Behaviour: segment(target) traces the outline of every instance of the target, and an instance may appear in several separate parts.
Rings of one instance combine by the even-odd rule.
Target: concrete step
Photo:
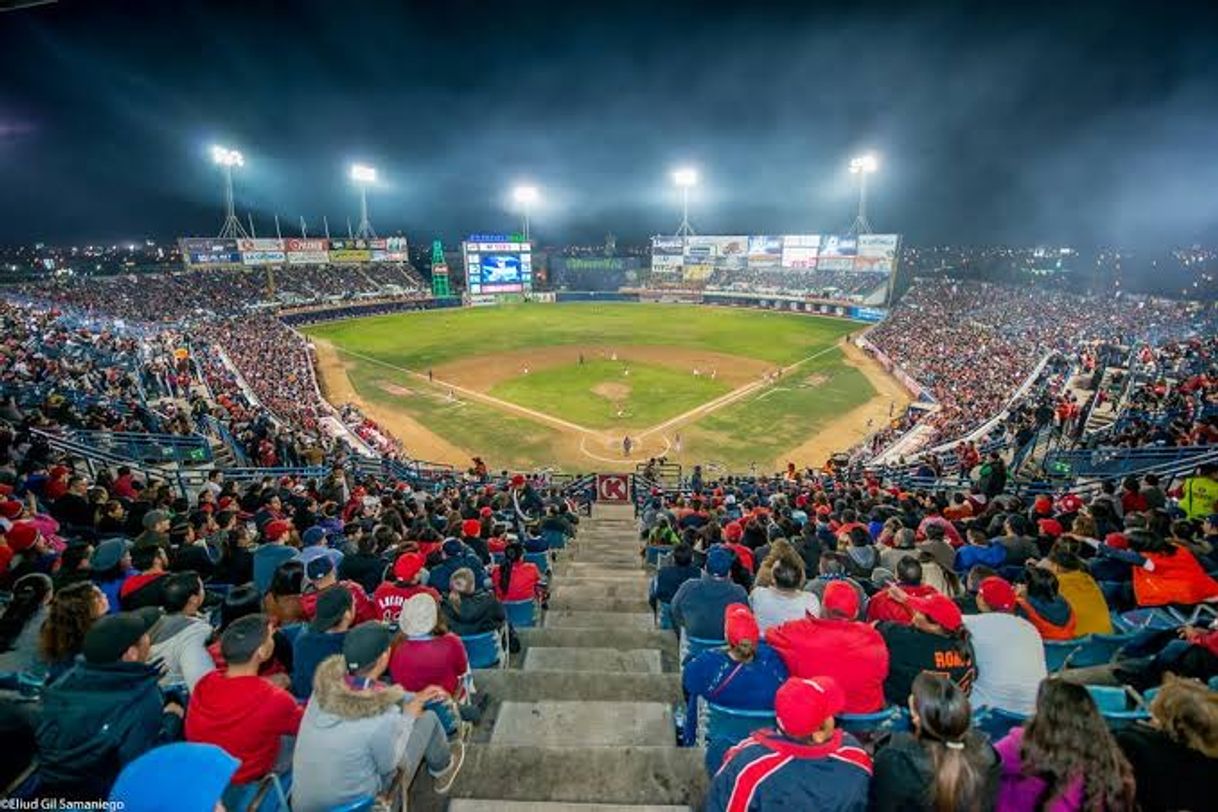
[[[550,597],[549,604],[550,610],[562,610],[636,613],[650,610],[645,598],[641,594],[630,597],[621,598],[565,592],[561,595],[555,594]]]
[[[653,625],[645,630],[615,626],[598,629],[593,637],[585,629],[548,627],[519,629],[517,633],[522,646],[526,651],[530,646],[583,648],[587,647],[610,648],[621,650],[644,648],[655,648],[676,653],[679,647],[676,634],[669,630],[660,630]]]
[[[657,674],[662,672],[662,660],[660,649],[640,649],[622,650],[602,648],[530,647],[526,653],[523,671],[560,671],[591,672],[603,674],[630,673],[642,673]]]
[[[636,576],[629,579],[611,579],[565,576],[555,579],[551,594],[551,602],[557,598],[585,599],[600,598],[641,599],[645,601],[648,595],[649,585],[647,581]]]
[[[572,569],[569,562],[560,562],[554,566],[555,576],[561,578],[561,583],[577,583],[583,580],[594,580],[636,583],[646,586],[647,582],[646,572],[639,570],[627,570],[603,567],[603,565],[586,565],[577,569]]]
[[[576,671],[525,671],[517,669],[474,670],[473,675],[477,691],[490,697],[490,705],[497,706],[506,702],[538,702],[547,700],[616,702],[642,700],[673,705],[682,701],[680,674],[675,669],[669,673],[607,673],[590,680],[587,673]],[[493,728],[493,720],[485,719],[479,726],[479,730]]]
[[[497,800],[480,800],[458,799],[451,802],[448,807],[449,812],[689,812],[689,806],[651,805],[593,804],[553,802],[517,802]]]
[[[658,747],[546,747],[531,745],[469,744],[467,748],[465,762],[449,795],[453,799],[500,799],[505,801],[626,805],[675,805],[701,808],[707,784],[702,751],[696,748]]]
[[[499,708],[491,736],[491,744],[508,745],[531,745],[547,747],[570,747],[675,746],[672,707],[664,703],[628,701],[619,702],[577,701],[546,701],[537,702],[504,702]]]
[[[627,613],[606,613],[564,610],[551,610],[546,612],[543,624],[543,628],[556,629],[570,628],[594,630],[609,629],[627,629],[639,631],[646,631],[656,628],[653,616],[649,612]],[[600,642],[595,636],[589,634],[589,642]]]

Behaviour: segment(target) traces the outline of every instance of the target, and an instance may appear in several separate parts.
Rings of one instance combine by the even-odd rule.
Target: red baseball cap
[[[517,488],[525,486],[525,477],[521,474],[515,474],[511,479],[510,483],[513,488]]]
[[[0,502],[0,516],[10,520],[14,520],[18,518],[23,511],[24,507],[23,503],[18,500],[10,500]]]
[[[1083,506],[1083,502],[1081,498],[1075,494],[1068,493],[1059,499],[1059,505],[1062,511],[1066,513],[1077,513]]]
[[[17,522],[12,525],[6,535],[8,546],[15,552],[21,552],[33,546],[39,536],[39,532],[36,526],[29,522]]]
[[[462,522],[462,535],[466,537],[473,538],[480,536],[481,532],[481,522],[476,519],[467,519]]]
[[[270,521],[265,525],[263,534],[266,539],[271,540],[277,539],[289,533],[292,528],[291,522],[280,519]]]
[[[756,620],[749,607],[743,604],[732,604],[726,607],[724,619],[726,641],[729,646],[734,646],[743,640],[749,640],[756,644],[760,641],[760,630]]]
[[[739,542],[743,535],[743,526],[737,521],[733,521],[724,526],[723,535],[725,541],[734,543]]]
[[[13,485],[5,483],[0,483],[0,496],[8,496],[12,494],[14,490]]]
[[[825,676],[806,678],[790,678],[777,691],[775,697],[775,709],[778,726],[786,735],[798,738],[807,737],[821,728],[827,719],[841,712],[845,706],[844,692],[833,678]]]
[[[1016,604],[1016,594],[1012,585],[1004,579],[998,576],[989,576],[980,582],[978,590],[979,597],[992,609],[996,611],[1009,612],[1013,610]]]
[[[857,618],[860,608],[860,599],[857,591],[851,584],[844,581],[836,580],[828,583],[823,591],[822,604],[824,609],[831,614],[853,620]]]
[[[485,517],[489,517],[493,516],[493,509],[489,506],[483,506],[479,512],[480,516]]]
[[[907,601],[910,609],[925,616],[948,631],[956,631],[962,626],[963,616],[959,607],[950,599],[940,593],[936,593],[923,597],[908,596]]]
[[[396,579],[402,581],[411,581],[421,571],[424,566],[426,559],[422,553],[414,552],[408,552],[400,555],[395,562],[393,572]]]
[[[1062,526],[1058,520],[1051,518],[1043,518],[1038,520],[1039,531],[1043,535],[1055,538],[1059,537],[1064,532]]]

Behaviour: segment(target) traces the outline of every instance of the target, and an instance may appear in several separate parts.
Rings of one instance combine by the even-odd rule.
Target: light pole
[[[360,221],[354,236],[364,239],[374,239],[376,235],[370,223],[368,214],[367,195],[367,185],[377,182],[377,172],[375,168],[361,164],[353,164],[350,170],[350,177],[359,186],[361,199]]]
[[[222,239],[231,239],[244,238],[248,236],[244,228],[235,214],[233,182],[233,167],[244,167],[244,159],[242,154],[238,151],[219,146],[212,146],[211,153],[213,162],[222,168],[225,184],[225,219],[218,237]]]
[[[530,240],[530,220],[531,208],[539,200],[539,191],[537,187],[530,185],[518,185],[513,190],[513,198],[516,204],[521,208],[523,224],[523,235],[526,242]]]
[[[672,173],[673,183],[682,190],[682,221],[675,235],[686,237],[694,235],[694,231],[689,221],[688,215],[689,189],[697,184],[698,176],[696,169],[686,167],[678,169]]]
[[[859,177],[859,196],[857,216],[850,230],[855,234],[869,234],[873,232],[866,214],[867,175],[877,172],[878,166],[878,160],[874,154],[869,153],[852,159],[849,165],[849,172]]]

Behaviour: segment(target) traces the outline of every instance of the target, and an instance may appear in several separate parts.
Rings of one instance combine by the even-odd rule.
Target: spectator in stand
[[[291,523],[283,519],[267,520],[261,527],[263,542],[253,550],[253,580],[262,595],[269,591],[274,573],[281,564],[295,556],[296,550],[286,544],[292,529]]]
[[[157,545],[168,551],[170,547],[169,533],[172,525],[172,517],[167,511],[159,510],[152,510],[144,514],[141,523],[143,530],[135,539],[135,544],[140,546]]]
[[[983,529],[974,527],[967,531],[968,544],[955,553],[954,571],[966,575],[975,566],[981,565],[996,569],[1004,565],[1007,558],[1007,552],[1005,547],[996,541],[989,541]]]
[[[353,600],[356,624],[377,618],[376,605],[365,593],[360,585],[351,581],[338,582],[334,561],[323,550],[317,550],[317,554],[305,563],[305,578],[300,602],[303,615],[307,621],[314,616],[318,595],[329,587],[337,585],[349,592]]]
[[[241,763],[218,746],[179,742],[156,747],[128,764],[119,775],[110,793],[109,800],[111,807],[129,812],[160,812],[171,808],[180,812],[209,812],[222,807],[222,795]]]
[[[531,600],[547,600],[547,595],[544,579],[539,569],[533,563],[524,561],[524,547],[516,542],[512,542],[505,548],[503,562],[491,569],[490,579],[496,598],[503,603]],[[477,583],[484,583],[477,570],[469,568]]]
[[[326,659],[315,674],[314,693],[307,706],[294,752],[292,801],[295,812],[323,812],[368,796],[385,797],[396,781],[408,786],[418,764],[424,761],[435,780],[435,791],[446,794],[464,761],[464,743],[457,739],[450,748],[437,716],[423,706],[446,695],[442,688],[433,685],[411,696],[399,686],[386,684],[379,679],[389,668],[392,633],[384,624],[373,622],[359,625],[347,634],[342,654]]]
[[[340,579],[353,581],[360,584],[369,595],[374,594],[383,581],[387,569],[385,560],[377,553],[377,542],[374,535],[368,534],[360,537],[354,544],[354,549],[348,549],[339,565],[338,574]]]
[[[307,701],[313,691],[313,676],[319,664],[329,657],[341,652],[347,631],[354,625],[355,617],[354,601],[350,592],[339,585],[333,585],[322,591],[317,597],[315,613],[308,626],[298,634],[292,644],[292,693],[298,700]]]
[[[851,735],[836,728],[834,716],[846,709],[844,693],[831,677],[791,678],[775,694],[777,729],[756,732],[727,752],[723,765],[712,780],[705,808],[709,812],[728,812],[736,810],[759,810],[802,809],[829,812],[864,812],[868,805],[868,788],[872,771],[872,760]]]
[[[1085,687],[1057,679],[1046,679],[1039,689],[1035,713],[1023,727],[1017,727],[995,745],[1002,763],[1002,778],[997,807],[1001,810],[1044,809],[1053,812],[1073,812],[1077,810],[1104,810],[1108,812],[1130,812],[1136,808],[1134,775],[1129,763],[1121,751]]]
[[[1085,563],[1079,554],[1082,543],[1074,539],[1063,537],[1054,544],[1048,557],[1040,562],[1040,566],[1054,573],[1057,579],[1060,594],[1068,603],[1076,619],[1074,634],[1080,637],[1093,634],[1112,634],[1113,630],[1110,609],[1098,584],[1088,571]]]
[[[825,670],[845,692],[845,711],[849,713],[871,713],[884,707],[884,684],[889,671],[889,653],[879,632],[868,624],[856,621],[860,608],[857,594],[849,584],[838,581],[827,584],[822,601],[821,617],[790,621],[767,630],[764,641],[778,652],[793,677],[807,677]]]
[[[971,694],[973,706],[977,708],[989,707],[1029,716],[1033,712],[1040,683],[1048,676],[1043,643],[1039,633],[1029,621],[1014,614],[1017,603],[1016,591],[1008,581],[996,576],[990,576],[981,581],[976,598],[979,614],[965,615],[963,621],[973,647],[976,672]]]
[[[226,671],[213,670],[200,681],[192,693],[185,724],[185,733],[187,741],[215,744],[242,761],[224,797],[226,808],[238,809],[247,806],[259,780],[272,772],[283,773],[289,770],[291,747],[282,741],[283,737],[296,737],[304,712],[289,692],[260,676],[260,669],[274,654],[274,644],[270,617],[255,613],[234,621],[221,636],[221,650],[227,665]]]
[[[1027,583],[1017,586],[1017,613],[1031,622],[1045,640],[1068,640],[1076,638],[1077,618],[1071,605],[1060,593],[1057,576],[1049,570],[1038,567],[1029,567],[1026,572]]]
[[[748,604],[748,595],[744,588],[730,581],[731,566],[736,556],[724,546],[716,545],[708,550],[704,577],[685,581],[678,589],[671,602],[671,614],[674,628],[680,631],[683,640],[691,637],[708,640],[724,641],[724,630],[723,625],[726,608],[732,604]]]
[[[166,549],[154,543],[134,546],[131,552],[132,567],[137,571],[124,581],[119,593],[121,608],[127,612],[145,606],[161,606],[164,601],[164,589],[168,572],[169,561]]]
[[[763,572],[767,573],[773,585],[756,587],[748,598],[756,617],[756,621],[763,633],[771,627],[807,616],[818,616],[820,612],[820,602],[816,595],[802,590],[805,581],[802,558],[790,550],[768,566],[763,563]]]
[[[384,622],[394,624],[406,601],[417,594],[424,593],[430,595],[439,603],[440,595],[433,587],[423,584],[422,579],[425,573],[425,556],[418,552],[404,552],[397,557],[391,572],[391,580],[386,580],[375,588],[372,600],[375,605],[378,618]]]
[[[914,679],[923,671],[944,674],[967,694],[971,690],[976,671],[972,646],[959,609],[948,597],[936,593],[923,597],[910,596],[898,588],[889,588],[888,593],[896,602],[905,604],[912,613],[910,625],[882,620],[876,627],[887,647],[889,655],[888,675],[884,683],[884,695],[890,705],[902,706],[907,703]]]
[[[729,708],[755,710],[773,709],[775,693],[787,679],[787,670],[781,659],[772,648],[761,642],[761,632],[756,620],[746,605],[734,604],[727,606],[724,620],[727,648],[706,650],[693,657],[682,669],[682,687],[687,698],[682,739],[684,746],[696,746],[702,704],[709,702]],[[708,740],[706,762],[709,771],[712,775],[721,765],[723,754],[735,741]]]
[[[1170,810],[1194,810],[1207,808],[1212,802],[1213,778],[1218,768],[1218,694],[1197,682],[1169,677],[1150,704],[1151,723],[1136,725],[1117,731],[1115,738],[1132,767],[1136,782],[1136,797],[1142,812],[1166,812]]]
[[[32,573],[19,578],[14,584],[11,598],[0,616],[0,671],[14,673],[41,672],[46,668],[39,655],[39,633],[50,614],[50,605],[54,596],[52,579],[41,573]]]
[[[870,790],[871,812],[937,812],[941,810],[993,810],[1000,780],[1000,762],[996,752],[986,737],[972,728],[971,708],[968,695],[949,679],[935,673],[922,673],[915,678],[908,703],[913,733],[898,733],[878,744],[874,758],[874,772]]]
[[[166,613],[158,624],[150,632],[151,644],[151,658],[161,662],[164,672],[160,684],[167,686],[183,682],[191,692],[201,678],[216,667],[206,648],[212,630],[210,622],[199,614],[205,598],[204,586],[196,573],[184,572],[166,576],[163,592],[163,607]]]
[[[305,577],[304,567],[297,559],[287,559],[274,571],[269,590],[263,596],[263,611],[274,619],[277,628],[304,621],[305,617],[301,603]]]
[[[79,532],[83,531],[91,533],[95,529],[96,519],[95,510],[87,498],[89,483],[85,476],[73,475],[68,478],[66,492],[55,500],[51,508],[51,514],[61,523]]]
[[[440,594],[448,591],[450,577],[457,569],[464,568],[470,569],[479,583],[486,583],[488,578],[487,573],[480,559],[457,538],[447,538],[443,544],[442,549],[443,559],[441,563],[429,570],[428,584]]]
[[[48,682],[57,678],[73,666],[77,655],[81,652],[85,636],[97,619],[107,615],[109,609],[108,600],[103,592],[91,582],[82,582],[70,585],[55,593],[51,601],[47,618],[39,633],[39,654],[48,668]]]
[[[135,612],[114,614],[98,619],[86,632],[82,647],[83,660],[62,677],[48,685],[42,695],[42,712],[37,728],[39,791],[43,797],[84,800],[105,798],[123,766],[159,744],[180,740],[183,708],[175,702],[166,702],[157,684],[160,671],[147,662],[151,644],[148,633],[160,616],[159,609],[147,608]]]
[[[507,619],[502,605],[493,592],[479,587],[471,570],[464,568],[455,571],[450,579],[450,589],[440,605],[445,623],[453,633],[462,637],[500,630]]]
[[[1197,474],[1185,480],[1179,504],[1182,509],[1190,520],[1199,520],[1218,512],[1218,464],[1208,463],[1199,467]]]
[[[935,588],[923,584],[923,566],[913,555],[906,555],[897,564],[895,585],[901,595],[919,598],[926,598],[939,593]],[[891,590],[884,590],[873,596],[868,605],[867,618],[868,622],[887,621],[908,625],[913,622],[913,612],[906,602],[901,601],[894,597]]]
[[[482,537],[482,522],[477,519],[467,519],[462,522],[462,543],[473,552],[484,566],[489,566],[491,562],[489,548],[486,541]]]
[[[672,547],[671,562],[660,566],[655,577],[651,580],[649,592],[649,603],[654,613],[659,611],[660,604],[670,604],[682,584],[689,580],[699,578],[702,570],[693,563],[694,555],[693,549],[689,544],[680,543]]]
[[[1032,531],[1031,523],[1025,516],[1018,514],[1011,514],[1006,519],[1003,525],[1004,535],[993,540],[1005,550],[1005,566],[1023,566],[1026,562],[1040,557],[1040,551],[1034,538],[1029,535]]]
[[[392,681],[411,692],[417,692],[430,685],[439,685],[452,699],[461,700],[465,693],[462,680],[469,670],[468,659],[463,645],[457,636],[448,632],[440,618],[436,602],[427,595],[415,595],[406,602],[399,617],[398,626],[405,638],[395,646],[389,665]]]
[[[133,573],[131,569],[131,559],[128,550],[128,542],[123,539],[112,539],[102,542],[95,547],[90,562],[90,577],[106,596],[110,613],[117,613],[120,609],[120,595],[123,584]]]
[[[1192,605],[1218,598],[1218,581],[1206,574],[1194,555],[1184,547],[1173,544],[1148,530],[1136,529],[1124,533],[1130,548],[1152,566],[1135,567],[1132,572],[1132,587],[1137,606],[1161,606],[1171,604]]]

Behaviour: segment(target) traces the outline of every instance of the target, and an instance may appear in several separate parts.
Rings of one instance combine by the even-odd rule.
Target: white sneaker
[[[444,795],[449,791],[463,763],[465,755],[465,742],[459,738],[452,743],[450,764],[438,774],[432,774],[435,782],[434,791],[438,794]]]

